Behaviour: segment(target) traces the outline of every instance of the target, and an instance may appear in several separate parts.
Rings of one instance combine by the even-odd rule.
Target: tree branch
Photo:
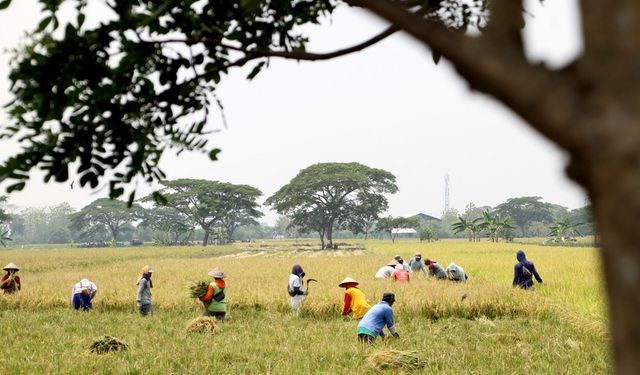
[[[366,8],[412,35],[449,60],[455,67],[460,75],[468,81],[472,88],[494,96],[513,110],[543,134],[563,147],[570,150],[575,149],[581,138],[573,124],[581,111],[581,100],[574,89],[570,78],[559,72],[553,72],[542,66],[531,66],[521,53],[514,53],[513,49],[503,48],[502,43],[490,34],[479,37],[469,37],[459,31],[447,29],[441,24],[410,13],[386,0],[344,0],[349,4]],[[504,13],[510,14],[511,10]]]

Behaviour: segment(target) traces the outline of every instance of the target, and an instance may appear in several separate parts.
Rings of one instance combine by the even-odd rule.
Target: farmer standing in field
[[[2,289],[5,294],[13,294],[21,289],[21,284],[20,277],[15,274],[19,271],[18,266],[13,263],[9,263],[2,269],[8,272],[0,280],[0,289]]]
[[[446,270],[446,272],[450,280],[458,282],[464,282],[468,279],[468,275],[465,273],[464,269],[453,262],[451,263],[450,263]]]
[[[303,287],[303,280],[305,273],[302,268],[299,264],[295,264],[292,268],[288,284],[288,292],[291,298],[290,302],[292,310],[295,315],[298,315],[303,302],[308,293]]]
[[[422,257],[421,253],[417,253],[410,259],[409,264],[410,272],[412,273],[416,273],[420,271],[421,271],[426,275],[428,275],[428,273],[424,263],[422,261]]]
[[[216,267],[207,274],[215,279],[209,284],[206,294],[199,299],[204,303],[204,311],[203,316],[212,316],[219,320],[224,320],[227,309],[226,285],[224,280],[226,275],[223,269]]]
[[[153,288],[151,277],[154,271],[150,266],[146,265],[142,269],[140,278],[137,283],[137,296],[136,300],[141,315],[145,315],[149,314],[152,310],[151,297],[151,288]]]
[[[534,275],[538,283],[542,283],[543,282],[536,269],[534,263],[526,259],[525,252],[522,250],[518,250],[516,257],[519,262],[515,264],[514,269],[514,274],[513,287],[518,286],[523,289],[530,289],[533,285],[533,279]]]
[[[371,343],[379,336],[384,337],[384,327],[387,326],[389,331],[394,337],[398,338],[399,336],[394,323],[394,319],[392,307],[395,301],[395,295],[391,292],[384,292],[381,302],[373,306],[364,316],[358,325],[357,331],[359,340],[364,343]]]
[[[435,261],[431,260],[427,258],[425,261],[425,263],[428,269],[428,274],[429,276],[433,276],[439,279],[447,279],[448,277],[446,272],[444,268],[439,264]]]
[[[360,284],[357,281],[347,276],[338,286],[341,287],[345,287],[344,306],[342,310],[342,315],[345,316],[352,314],[356,320],[360,320],[370,308],[370,307],[363,292],[356,286]]]
[[[79,310],[81,307],[83,311],[89,311],[92,307],[92,300],[95,296],[98,289],[96,285],[92,282],[85,278],[81,280],[73,286],[71,296],[71,300],[72,306],[75,310]]]

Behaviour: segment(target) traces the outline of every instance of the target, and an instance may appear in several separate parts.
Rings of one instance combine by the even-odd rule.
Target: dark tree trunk
[[[209,232],[208,228],[202,228],[205,230],[204,234],[204,238],[202,244],[202,246],[206,246],[208,245],[209,237]]]
[[[327,243],[328,248],[333,249],[332,237],[332,233],[333,227],[332,223],[328,225],[326,229],[326,234],[328,245]]]

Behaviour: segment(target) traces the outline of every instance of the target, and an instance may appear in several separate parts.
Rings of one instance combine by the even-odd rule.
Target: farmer
[[[225,281],[226,275],[223,269],[216,267],[207,274],[215,279],[209,284],[207,293],[199,300],[203,302],[205,307],[203,316],[212,316],[219,320],[223,320],[226,314],[227,308],[226,288]]]
[[[72,306],[75,310],[79,310],[81,307],[83,311],[89,311],[92,307],[92,300],[95,296],[97,292],[97,286],[92,282],[85,278],[81,280],[73,286],[71,296],[71,300]]]
[[[410,272],[412,273],[416,273],[421,271],[426,275],[428,275],[428,273],[424,263],[422,261],[422,257],[421,253],[417,253],[410,259],[409,264]]]
[[[371,343],[379,336],[384,337],[385,335],[383,330],[386,324],[389,331],[394,337],[398,338],[399,336],[394,323],[394,319],[392,307],[395,301],[395,295],[391,292],[384,292],[381,302],[373,306],[364,316],[358,325],[357,331],[359,340],[364,343]]]
[[[410,270],[410,266],[406,263],[405,263],[403,258],[399,255],[395,255],[394,259],[398,264],[402,265],[402,266],[405,270],[409,272]]]
[[[448,277],[446,272],[444,268],[439,264],[435,261],[431,260],[427,258],[425,261],[425,265],[427,266],[428,270],[428,274],[429,276],[433,276],[439,279],[447,279]]]
[[[397,264],[399,265],[396,265],[395,270],[393,274],[393,280],[402,283],[409,283],[410,281],[410,274],[401,264]]]
[[[450,263],[446,270],[446,274],[447,274],[449,279],[453,281],[460,282],[464,282],[468,279],[468,275],[465,273],[463,268],[457,265],[453,262],[451,263]]]
[[[399,263],[394,259],[386,265],[380,268],[376,273],[374,277],[375,279],[379,279],[390,278],[395,270],[395,266]]]
[[[349,277],[347,277],[337,286],[345,288],[344,305],[341,315],[346,316],[350,314],[357,320],[360,320],[371,307],[368,303],[364,294],[357,286],[359,282]]]
[[[21,289],[21,284],[20,277],[15,274],[19,271],[18,266],[13,263],[9,263],[2,269],[8,272],[0,279],[0,288],[3,290],[4,294],[13,294]]]
[[[534,263],[526,259],[525,251],[519,250],[517,253],[516,257],[518,261],[514,267],[514,274],[513,287],[518,286],[523,289],[528,289],[533,286],[533,282],[532,278],[535,277],[538,283],[542,283],[543,282],[536,269]]]
[[[145,315],[149,314],[152,310],[151,297],[151,288],[153,288],[151,277],[154,271],[150,266],[147,265],[142,268],[141,272],[141,276],[137,283],[137,304],[141,315]]]
[[[303,287],[303,280],[305,273],[302,268],[299,264],[295,264],[292,268],[291,273],[289,279],[288,288],[288,292],[291,298],[290,302],[292,310],[295,315],[298,315],[300,309],[304,300],[308,293]]]

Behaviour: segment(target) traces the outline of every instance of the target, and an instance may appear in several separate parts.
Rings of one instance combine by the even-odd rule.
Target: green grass
[[[7,374],[62,373],[128,374],[241,373],[380,373],[367,365],[367,356],[384,349],[416,350],[427,365],[417,373],[433,374],[450,373],[500,374],[527,373],[554,374],[612,373],[610,346],[604,311],[604,301],[597,250],[527,245],[525,249],[546,282],[530,291],[515,290],[510,286],[516,251],[522,245],[455,242],[434,243],[373,241],[363,243],[365,250],[330,252],[312,251],[293,242],[271,242],[220,247],[36,250],[2,252],[4,262],[14,261],[21,267],[24,289],[18,296],[0,296],[0,332],[6,334],[0,352],[0,366]],[[375,302],[385,290],[395,290],[398,301],[394,308],[401,339],[380,340],[367,348],[356,341],[356,322],[339,316],[344,291],[336,285],[345,275],[358,279],[370,302]],[[230,313],[217,335],[186,333],[186,323],[201,313],[200,305],[188,296],[188,284],[203,278],[214,265],[226,268]],[[373,273],[397,252],[407,259],[416,250],[446,265],[452,260],[463,266],[472,277],[466,286],[415,276],[409,285],[400,286],[388,281],[373,281]],[[310,277],[317,278],[300,317],[290,315],[285,287],[290,267],[295,262],[301,263]],[[148,263],[155,267],[153,297],[157,310],[153,316],[140,317],[134,308],[135,284],[139,268]],[[74,312],[68,307],[70,287],[82,277],[88,277],[100,287],[93,312]],[[88,353],[91,342],[104,335],[115,336],[130,346],[129,351],[99,355]],[[391,369],[382,373],[396,373]]]

